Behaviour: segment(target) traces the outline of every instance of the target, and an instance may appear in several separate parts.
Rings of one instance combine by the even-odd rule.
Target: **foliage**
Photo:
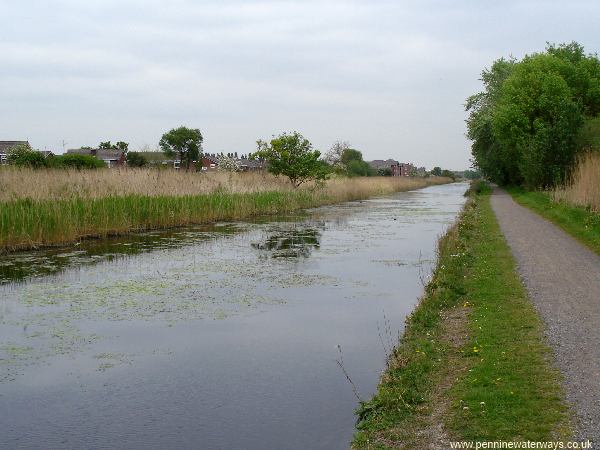
[[[48,158],[48,166],[54,168],[65,168],[88,169],[94,169],[107,167],[106,166],[105,162],[95,157],[88,155],[71,154],[67,153],[68,154],[54,156]]]
[[[147,165],[148,161],[146,157],[142,154],[138,152],[135,152],[131,151],[133,152],[128,152],[126,156],[127,166],[132,167],[143,167]]]
[[[431,171],[431,175],[436,176],[442,176],[442,169],[440,167],[436,166]]]
[[[257,152],[253,153],[253,158],[261,158],[266,160],[269,172],[275,175],[283,175],[287,177],[295,188],[308,181],[315,180],[323,180],[327,178],[330,169],[324,161],[319,160],[320,154],[319,150],[313,150],[311,143],[298,132],[291,133],[283,133],[278,136],[273,138],[269,143],[261,140],[257,141]]]
[[[351,144],[347,141],[336,141],[325,156],[325,161],[333,167],[341,166],[342,162],[342,155],[345,150],[350,148]]]
[[[47,165],[45,157],[38,151],[34,150],[27,144],[17,144],[17,145],[8,150],[7,159],[8,163],[17,166],[22,167],[41,168]]]
[[[470,180],[474,180],[480,178],[481,178],[481,174],[479,171],[475,170],[465,170],[463,173],[463,177]]]
[[[500,59],[482,73],[484,91],[469,97],[465,106],[470,115],[467,120],[468,136],[472,141],[472,151],[475,163],[485,176],[500,184],[524,185],[528,187],[548,187],[564,181],[570,170],[581,145],[577,143],[585,117],[596,117],[600,112],[600,62],[595,55],[586,56],[582,47],[576,43],[558,45],[548,45],[545,52],[525,56],[521,61]]]
[[[441,176],[443,177],[452,178],[450,179],[455,180],[456,176],[452,171],[445,169],[443,171],[442,169]]]
[[[221,155],[223,154],[217,156],[218,166],[219,170],[231,172],[237,172],[241,170],[240,162],[238,158],[234,155]]]
[[[163,135],[159,143],[160,147],[165,154],[170,157],[178,156],[182,163],[185,161],[186,170],[188,171],[193,161],[199,159],[201,147],[203,141],[203,137],[199,129],[192,129],[183,126],[171,130]]]
[[[372,176],[377,175],[377,171],[366,162],[363,159],[362,153],[356,149],[345,148],[342,153],[340,163],[344,168],[347,175],[351,177],[354,176]]]
[[[123,141],[119,141],[115,144],[112,144],[111,141],[104,141],[106,142],[101,142],[98,146],[99,149],[115,149],[123,151],[125,153],[127,153],[129,144],[128,143]]]

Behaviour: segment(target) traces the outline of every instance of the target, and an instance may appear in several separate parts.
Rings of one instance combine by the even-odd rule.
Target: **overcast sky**
[[[480,89],[479,73],[496,58],[543,50],[546,42],[579,41],[591,54],[600,51],[600,1],[580,1],[306,1],[78,0],[0,0],[0,140],[28,139],[33,147],[61,152],[63,139],[67,148],[96,145],[102,140],[126,140],[134,151],[146,145],[155,149],[162,133],[181,124],[202,130],[205,151],[246,153],[255,149],[255,140],[294,129],[304,134],[319,150],[326,151],[335,140],[348,140],[369,159],[393,158],[422,165],[458,169],[469,167],[469,143],[465,137],[464,98]]]

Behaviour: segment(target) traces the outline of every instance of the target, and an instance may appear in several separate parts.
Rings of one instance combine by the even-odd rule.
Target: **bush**
[[[29,145],[23,144],[19,144],[9,150],[7,158],[9,164],[21,167],[41,168],[46,167],[47,163],[46,158],[39,152],[32,149]]]
[[[127,165],[130,167],[143,167],[147,165],[148,163],[146,157],[138,152],[128,152],[126,157]]]
[[[48,159],[48,166],[55,168],[65,168],[88,169],[104,168],[107,165],[103,161],[92,156],[87,155],[69,154],[65,154],[63,155],[55,156]]]

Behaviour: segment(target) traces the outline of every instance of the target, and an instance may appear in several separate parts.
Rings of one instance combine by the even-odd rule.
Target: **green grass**
[[[385,448],[399,444],[415,449],[425,444],[420,433],[431,415],[441,408],[443,412],[437,420],[444,422],[450,438],[458,440],[543,440],[564,437],[567,411],[562,399],[558,373],[551,367],[549,350],[544,342],[541,323],[515,271],[515,263],[498,227],[489,202],[489,189],[479,189],[482,194],[473,193],[456,225],[440,240],[438,264],[433,277],[420,304],[408,319],[404,335],[395,351],[374,397],[357,410],[359,420],[354,442],[355,448]],[[468,338],[457,344],[443,317],[458,316],[462,308],[462,326],[468,331]],[[449,386],[440,390],[439,385]]]
[[[511,188],[509,191],[513,198],[520,204],[529,208],[557,225],[598,254],[600,254],[600,214],[596,213],[585,208],[572,205],[565,202],[554,202],[551,198],[549,194],[537,191],[525,191],[519,188]]]
[[[550,364],[551,353],[543,338],[543,326],[516,272],[515,262],[499,228],[489,202],[489,197],[485,196],[479,200],[471,231],[465,238],[472,258],[465,283],[466,297],[472,306],[469,316],[469,343],[463,350],[464,357],[473,359],[470,371],[454,385],[450,392],[452,407],[447,423],[456,435],[468,440],[550,440],[564,426],[566,411],[559,382],[559,373]]]

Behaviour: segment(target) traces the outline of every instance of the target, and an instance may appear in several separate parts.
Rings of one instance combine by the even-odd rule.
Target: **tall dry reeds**
[[[0,252],[73,242],[84,237],[99,237],[136,231],[171,227],[225,220],[238,220],[258,215],[284,213],[303,208],[359,199],[448,182],[446,178],[402,178],[398,177],[346,178],[331,179],[322,185],[309,184],[300,189],[293,189],[289,181],[263,173],[189,173],[172,171],[140,170],[57,171],[49,170],[3,169],[0,173]]]
[[[48,199],[62,200],[75,198],[92,199],[116,196],[136,195],[151,196],[177,196],[206,194],[218,191],[241,193],[270,191],[275,190],[288,190],[292,188],[284,179],[275,177],[265,172],[234,173],[226,172],[215,172],[203,173],[169,170],[143,169],[79,170],[62,170],[58,169],[36,170],[25,168],[3,167],[0,171],[0,202],[21,199],[41,200]]]
[[[579,159],[570,181],[567,186],[555,189],[552,194],[555,201],[564,201],[591,209],[600,214],[600,153],[595,152],[593,153],[587,153],[581,157]]]

